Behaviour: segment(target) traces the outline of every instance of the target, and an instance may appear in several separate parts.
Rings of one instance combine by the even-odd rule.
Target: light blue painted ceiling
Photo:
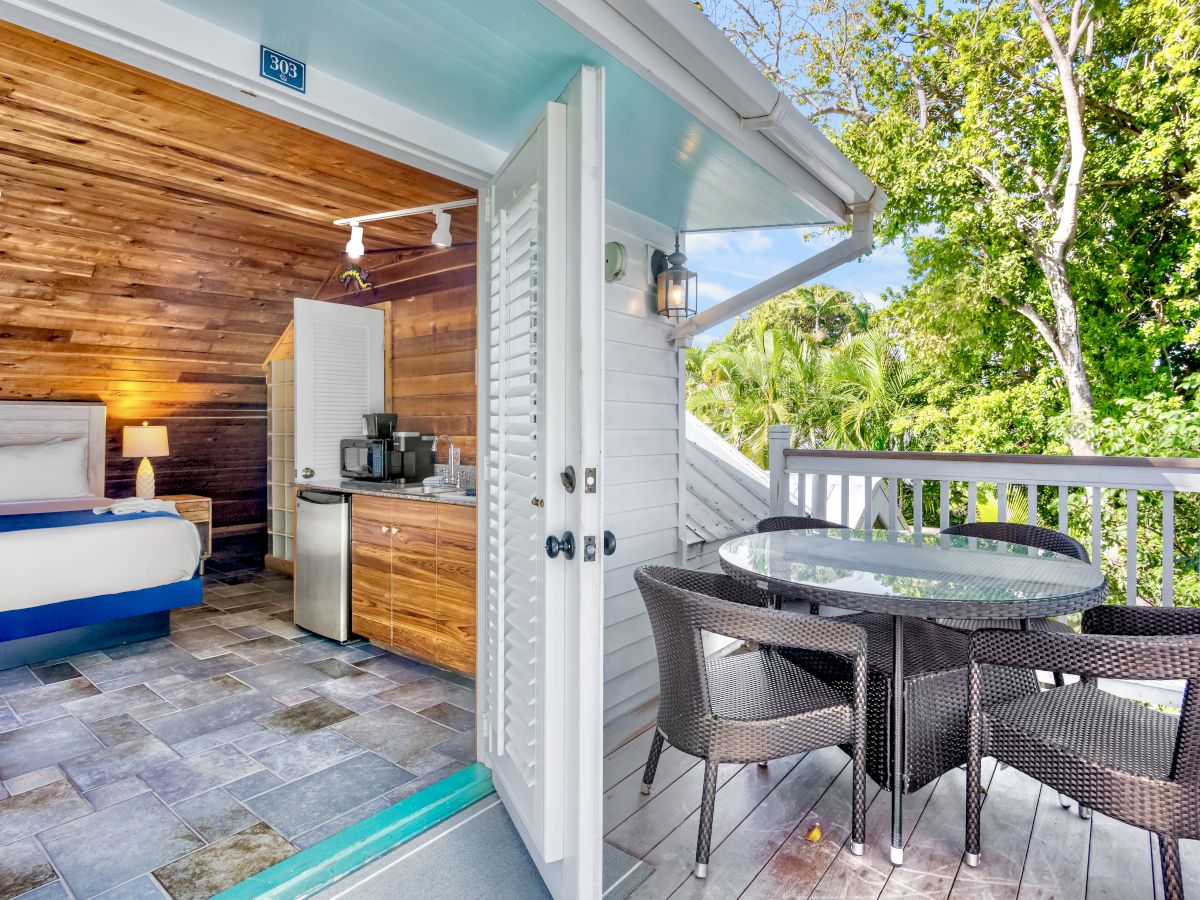
[[[293,56],[320,70],[444,123],[501,149],[511,148],[531,126],[544,102],[556,98],[580,65],[602,66],[607,73],[606,148],[608,194],[611,200],[662,223],[687,230],[818,223],[822,218],[750,159],[634,73],[533,0],[165,0],[169,4],[230,31]]]

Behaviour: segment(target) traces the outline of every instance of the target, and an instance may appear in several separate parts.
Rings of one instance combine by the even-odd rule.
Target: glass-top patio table
[[[1087,562],[1030,546],[972,537],[879,530],[813,529],[755,534],[733,539],[720,546],[722,568],[734,578],[764,584],[774,594],[811,603],[890,615],[893,621],[892,688],[891,785],[904,784],[904,618],[1029,619],[1080,611],[1102,603],[1108,590],[1101,569]],[[903,790],[892,790],[892,863],[903,863]]]

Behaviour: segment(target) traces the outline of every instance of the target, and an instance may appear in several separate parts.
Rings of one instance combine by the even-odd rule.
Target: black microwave
[[[366,438],[349,438],[341,440],[341,474],[343,478],[366,480],[388,480],[394,477],[391,470],[392,442],[388,439]]]

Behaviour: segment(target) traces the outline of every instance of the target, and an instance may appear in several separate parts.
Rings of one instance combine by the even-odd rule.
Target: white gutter
[[[694,336],[714,326],[739,315],[764,302],[809,281],[845,263],[870,253],[873,248],[873,219],[883,205],[884,197],[882,191],[878,191],[870,202],[855,205],[851,234],[833,246],[701,312],[694,317],[678,325],[674,335],[676,345],[687,342]]]

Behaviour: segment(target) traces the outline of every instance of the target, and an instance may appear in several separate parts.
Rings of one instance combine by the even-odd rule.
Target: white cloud
[[[734,291],[732,288],[718,282],[710,281],[700,278],[699,281],[699,292],[700,298],[714,303],[718,303],[733,295]]]
[[[708,333],[697,334],[693,339],[695,345],[701,348],[706,348],[718,339],[716,335]]]
[[[700,254],[721,252],[727,250],[729,242],[727,233],[708,232],[690,234],[686,235],[686,250],[689,254],[694,253]]]
[[[878,310],[883,308],[886,304],[881,294],[877,292],[865,291],[861,293],[863,298],[873,310]]]
[[[774,248],[774,241],[770,235],[762,231],[745,231],[737,233],[735,239],[737,248],[741,253],[750,254],[756,254],[768,252]]]

